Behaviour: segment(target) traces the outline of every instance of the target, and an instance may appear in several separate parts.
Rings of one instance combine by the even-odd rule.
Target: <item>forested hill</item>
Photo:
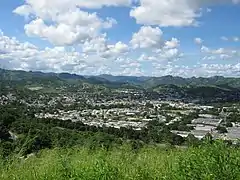
[[[214,85],[218,86],[225,85],[236,88],[240,88],[240,78],[225,77],[219,76],[210,77],[206,78],[202,77],[198,77],[186,78],[174,76],[151,77],[144,77],[124,76],[117,76],[105,75],[101,75],[101,77],[106,79],[112,82],[128,82],[141,85],[145,87],[155,87],[161,85],[169,85],[171,84],[181,86],[186,86],[190,85],[195,86],[205,86]]]
[[[36,72],[16,71],[0,69],[0,81],[8,80],[15,81],[27,80],[48,79],[60,81],[74,81],[78,80],[93,84],[113,85],[117,86],[126,85],[132,85],[147,88],[154,88],[160,85],[165,85],[188,86],[213,86],[233,88],[240,88],[240,78],[227,77],[217,76],[207,78],[199,77],[186,78],[180,77],[169,76],[157,77],[146,77],[124,76],[101,75],[97,76],[87,76],[65,73],[48,73]]]

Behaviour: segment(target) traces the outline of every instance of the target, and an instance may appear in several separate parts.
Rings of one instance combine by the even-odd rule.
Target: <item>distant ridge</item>
[[[105,74],[100,75],[96,76],[88,76],[66,73],[45,73],[38,71],[37,72],[31,71],[10,70],[0,69],[0,80],[13,80],[11,81],[27,80],[35,78],[50,78],[62,80],[79,80],[87,82],[93,84],[97,84],[120,85],[135,85],[140,86],[146,88],[152,88],[156,87],[160,85],[165,85],[188,86],[218,86],[232,88],[240,88],[240,78],[228,77],[218,76],[208,77],[210,78],[204,77],[196,77],[186,78],[175,76],[167,75],[169,76],[155,77],[149,77],[139,76],[141,77],[133,76],[116,76]]]

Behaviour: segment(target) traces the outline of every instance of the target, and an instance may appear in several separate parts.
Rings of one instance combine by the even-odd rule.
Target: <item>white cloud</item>
[[[168,49],[164,50],[166,49],[159,50],[158,55],[158,57],[160,60],[164,60],[173,61],[177,60],[181,55],[178,49],[176,48],[172,48],[174,49]]]
[[[147,62],[152,64],[157,63],[168,63],[178,61],[183,55],[183,53],[179,53],[181,52],[176,48],[169,49],[163,48],[159,49],[157,49],[157,50],[150,53],[143,53],[139,56],[138,61],[141,62]]]
[[[136,18],[137,23],[140,24],[150,25],[171,26],[191,26],[196,25],[198,24],[197,20],[202,14],[201,9],[202,11],[202,6],[210,5],[218,3],[230,3],[230,0],[217,0],[219,1],[213,0],[139,0],[140,4],[140,5],[131,10],[130,15],[132,17]],[[231,2],[237,3],[240,1],[236,0],[232,0]]]
[[[220,57],[222,59],[230,59],[232,56],[228,54],[221,54]]]
[[[157,61],[158,61],[158,59],[156,55],[155,56],[153,55],[148,55],[143,53],[143,55],[142,53],[138,59],[139,62],[150,61],[150,62]]]
[[[139,48],[147,48],[147,52],[146,53],[142,53],[138,59],[138,61],[143,62],[145,61],[150,63],[161,62],[168,62],[177,61],[182,55],[179,50],[178,47],[180,46],[180,42],[177,38],[173,38],[170,40],[164,42],[162,38],[163,32],[157,27],[158,28],[153,28],[149,26],[142,26],[138,33],[135,33],[131,41],[132,46],[134,49]]]
[[[221,40],[226,41],[230,40],[226,37],[224,36],[223,36],[222,35]]]
[[[211,55],[209,56],[205,56],[204,55],[203,60],[216,60],[218,58],[215,56]]]
[[[23,15],[28,15],[34,12],[38,16],[54,14],[57,12],[65,12],[70,10],[68,9],[73,9],[77,7],[84,8],[92,8],[96,9],[97,8],[101,8],[104,6],[130,6],[132,2],[131,0],[81,0],[60,0],[62,1],[56,0],[43,0],[39,1],[35,0],[25,0],[25,4],[16,8],[13,12]]]
[[[144,76],[144,74],[142,70],[138,67],[133,67],[135,68],[129,67],[125,68],[124,67],[123,71],[119,72],[120,75],[133,76]]]
[[[137,21],[137,23],[142,24],[154,25],[167,26],[185,26],[192,25],[196,24],[195,17],[196,19],[199,15],[197,12],[199,7],[198,4],[195,0],[170,0],[172,1],[166,0],[140,0],[141,5],[135,8],[130,12],[130,16],[135,17]]]
[[[25,18],[29,18],[30,14],[33,14],[34,13],[31,7],[32,6],[27,5],[23,5],[18,7],[13,11],[13,12],[20,15],[24,16]]]
[[[103,52],[107,50],[107,44],[106,35],[102,35],[102,36],[97,37],[88,41],[84,41],[86,42],[84,43],[82,48],[84,53],[99,53]]]
[[[196,44],[202,44],[203,42],[204,41],[200,38],[195,38],[194,41]]]
[[[134,49],[139,48],[151,48],[158,47],[160,44],[163,32],[162,32],[160,28],[156,27],[157,28],[154,28],[150,26],[142,26],[139,31],[139,32],[133,34],[132,40],[130,42],[132,46]]]
[[[198,77],[209,77],[217,75],[220,76],[228,76],[233,77],[240,76],[240,63],[236,63],[238,64],[203,64],[194,66],[194,67],[174,65],[169,64],[167,65],[155,64],[155,71],[153,71],[153,75],[156,76],[170,75],[169,74],[176,76],[191,77],[193,76]]]
[[[100,53],[100,56],[103,58],[109,59],[113,58],[115,59],[119,56],[123,55],[128,52],[129,48],[127,47],[129,46],[121,42],[117,42],[116,44],[112,45],[107,45],[107,47],[106,51]]]
[[[12,69],[31,70],[49,72],[67,72],[81,74],[92,74],[105,73],[109,72],[113,73],[115,67],[119,70],[120,66],[116,64],[115,60],[118,58],[125,58],[126,54],[128,53],[129,49],[128,45],[122,42],[118,42],[114,44],[108,44],[104,36],[99,37],[87,43],[83,44],[82,53],[80,49],[79,52],[74,48],[67,47],[61,46],[57,46],[53,48],[49,48],[41,49],[28,42],[23,43],[19,42],[16,38],[11,38],[4,35],[2,31],[0,31],[0,67],[3,68]]]
[[[97,34],[94,32],[89,32],[87,27],[76,27],[72,28],[72,27],[62,23],[54,26],[55,25],[46,25],[42,19],[38,19],[31,21],[29,24],[25,25],[25,31],[28,36],[34,36],[42,38],[47,40],[55,45],[72,45],[76,43],[80,43],[91,37],[95,37],[93,36]]]
[[[27,17],[31,20],[24,28],[27,35],[39,37],[47,40],[55,45],[70,45],[79,44],[84,42],[89,39],[95,38],[102,33],[102,30],[110,28],[117,23],[114,19],[110,18],[102,19],[98,17],[96,13],[91,13],[84,11],[80,10],[79,7],[98,7],[112,5],[125,5],[129,3],[128,0],[121,0],[109,1],[105,0],[99,1],[92,1],[63,0],[60,1],[56,0],[47,1],[47,0],[38,1],[32,0],[27,0],[26,4],[15,9],[14,13]]]
[[[227,52],[229,50],[227,50],[223,48],[213,49],[209,49],[208,47],[204,46],[201,47],[201,52],[205,53],[214,54],[222,54]]]
[[[99,37],[98,37],[89,41],[87,41],[83,44],[82,49],[83,52],[87,54],[95,54],[103,58],[107,58],[105,59],[112,58],[116,58],[119,56],[126,54],[129,50],[129,49],[128,45],[120,41],[115,44],[108,44],[107,40],[106,39],[106,35],[104,35]]]
[[[78,52],[73,48],[67,50],[65,47],[59,47],[40,49],[32,44],[27,42],[23,43],[19,42],[16,38],[11,38],[4,35],[0,30],[0,63],[2,68],[12,69],[33,70],[58,72],[66,71],[81,74],[83,70],[85,70],[90,67],[96,66],[96,69],[101,67],[101,64],[104,64],[104,59],[97,57],[101,62],[95,60],[91,61],[92,57],[90,56],[86,57],[85,55]]]
[[[178,39],[174,38],[173,37],[170,41],[166,41],[165,44],[164,48],[169,49],[176,48],[180,46],[180,41]]]
[[[204,46],[201,47],[201,52],[205,53],[209,53],[210,51],[208,47]]]
[[[233,60],[240,57],[239,55],[239,51],[237,50],[222,48],[215,49],[211,49],[205,46],[202,46],[201,49],[201,51],[204,55],[203,60],[209,60],[226,59],[233,59]]]
[[[114,45],[109,46],[109,49],[113,50],[111,51],[117,54],[120,54],[128,52],[129,48],[128,45],[125,44],[121,42],[118,42]]]
[[[225,41],[229,41],[238,42],[240,41],[240,38],[236,36],[234,37],[228,37],[222,36],[221,39]]]
[[[212,50],[211,53],[214,54],[222,54],[226,52],[227,51],[223,48],[218,48],[220,49]]]

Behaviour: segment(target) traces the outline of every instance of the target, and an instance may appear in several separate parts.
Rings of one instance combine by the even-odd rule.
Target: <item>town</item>
[[[179,98],[175,99],[171,97],[164,98],[160,97],[149,97],[149,93],[145,94],[142,90],[126,89],[104,89],[100,91],[97,91],[93,89],[79,89],[75,92],[67,92],[67,87],[56,88],[62,90],[57,93],[42,93],[41,91],[44,87],[32,87],[28,89],[28,94],[25,98],[21,97],[15,93],[8,93],[0,97],[0,104],[5,105],[9,103],[17,102],[26,106],[30,109],[34,109],[34,117],[41,119],[48,119],[46,118],[56,119],[64,121],[69,120],[73,122],[77,122],[79,121],[89,126],[102,127],[112,127],[118,129],[122,127],[126,128],[130,128],[136,131],[139,131],[147,127],[150,122],[155,121],[163,123],[170,129],[172,133],[185,138],[191,134],[200,139],[204,138],[208,133],[215,139],[231,140],[233,142],[237,142],[240,138],[240,123],[239,118],[233,118],[239,115],[240,111],[240,105],[233,103],[229,106],[200,105],[190,100],[186,101]]]

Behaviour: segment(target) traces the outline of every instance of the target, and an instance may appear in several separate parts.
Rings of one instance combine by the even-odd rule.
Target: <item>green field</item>
[[[240,180],[240,150],[234,147],[230,147],[220,142],[213,144],[206,144],[199,147],[185,149],[173,148],[168,148],[148,146],[139,150],[134,150],[128,145],[123,146],[109,150],[101,149],[90,150],[83,147],[77,147],[69,149],[61,149],[43,150],[35,156],[30,157],[24,160],[16,157],[9,158],[8,160],[0,160],[0,180],[66,180],[81,180],[105,180],[109,179],[116,180],[146,180],[150,179],[185,180]]]

